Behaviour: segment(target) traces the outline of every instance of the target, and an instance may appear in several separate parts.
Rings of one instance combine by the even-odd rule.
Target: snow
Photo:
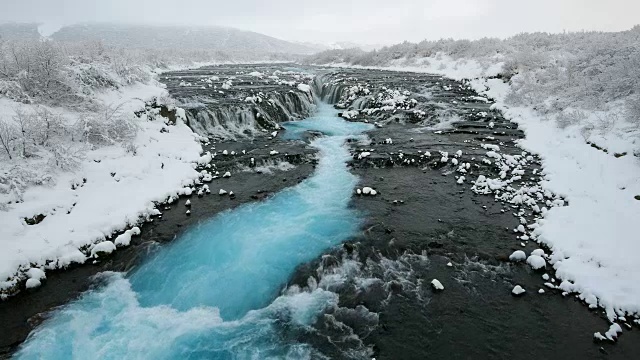
[[[518,251],[514,251],[509,257],[509,260],[514,262],[525,261],[526,257],[527,259],[525,252],[521,250],[516,250]]]
[[[531,252],[531,255],[535,255],[537,256],[544,257],[545,255],[545,254],[544,250],[540,249],[536,249]]]
[[[370,187],[363,187],[361,191],[362,194],[367,195],[373,196],[377,195],[377,191]]]
[[[603,336],[600,332],[594,333],[594,338],[598,340],[604,340],[615,341],[617,338],[619,333],[622,333],[622,329],[619,324],[615,323],[613,323],[610,327],[608,331]]]
[[[37,279],[31,278],[30,278],[26,281],[25,285],[27,289],[35,288],[41,286],[41,281]]]
[[[297,85],[297,89],[304,92],[311,93],[311,86],[307,84],[302,84],[302,83]]]
[[[444,290],[444,287],[440,281],[436,279],[433,279],[431,282],[432,287],[437,291],[441,291]]]
[[[110,241],[104,241],[94,245],[91,250],[91,255],[92,257],[96,257],[101,253],[109,254],[116,250],[116,247],[114,243]]]
[[[27,277],[31,279],[39,280],[47,278],[46,277],[45,273],[42,269],[38,268],[30,268],[26,273]]]
[[[122,234],[116,237],[113,243],[117,246],[129,246],[131,241],[132,236],[136,235],[140,235],[141,231],[138,227],[134,227],[131,229],[126,231]]]
[[[545,267],[546,267],[546,262],[543,257],[542,257],[538,255],[530,255],[527,259],[527,264],[528,264],[535,270],[541,269]]]

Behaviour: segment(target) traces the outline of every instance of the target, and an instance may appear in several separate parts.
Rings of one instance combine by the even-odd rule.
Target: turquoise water
[[[321,289],[282,291],[296,267],[315,258],[331,247],[339,244],[357,233],[360,222],[358,214],[347,207],[358,179],[345,168],[350,155],[344,145],[346,138],[369,129],[369,125],[343,121],[331,106],[321,103],[314,117],[284,124],[286,138],[298,138],[305,130],[318,130],[327,135],[313,141],[311,145],[319,149],[319,163],[313,176],[294,187],[282,191],[267,201],[244,205],[232,211],[224,212],[192,228],[168,245],[130,274],[108,273],[102,274],[105,284],[57,311],[31,334],[15,356],[20,359],[149,359],[308,358],[313,350],[307,345],[283,339],[280,329],[304,329],[310,327],[321,312],[337,304],[337,295]]]

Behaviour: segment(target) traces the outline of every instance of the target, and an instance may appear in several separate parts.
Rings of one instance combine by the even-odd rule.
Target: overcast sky
[[[229,26],[258,32],[288,40],[327,43],[346,41],[368,44],[382,44],[444,38],[478,38],[486,36],[506,37],[522,32],[542,31],[555,32],[578,30],[625,30],[640,22],[640,0],[376,0],[151,0],[0,0],[0,22],[43,22],[53,26],[82,22],[111,22]]]

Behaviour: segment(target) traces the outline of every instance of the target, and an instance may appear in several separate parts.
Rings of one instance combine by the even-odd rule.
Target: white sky
[[[640,0],[387,0],[149,0],[0,0],[0,22],[45,22],[48,26],[84,22],[120,22],[131,23],[229,26],[241,29],[255,31],[287,40],[323,43],[346,41],[368,44],[382,44],[443,38],[478,38],[486,36],[506,37],[522,32],[543,31],[554,32],[582,30],[625,30],[640,22]]]

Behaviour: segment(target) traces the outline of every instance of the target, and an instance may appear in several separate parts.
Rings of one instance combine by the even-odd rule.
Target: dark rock
[[[38,224],[43,221],[46,217],[47,216],[43,214],[40,214],[36,215],[31,218],[24,218],[25,221],[27,225],[34,225]]]

